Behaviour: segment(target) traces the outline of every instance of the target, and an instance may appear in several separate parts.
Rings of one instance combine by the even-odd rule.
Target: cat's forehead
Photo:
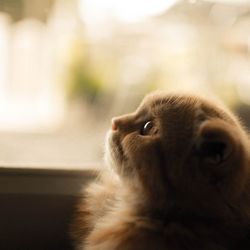
[[[165,111],[169,112],[174,111],[179,113],[179,115],[183,114],[188,115],[194,115],[195,117],[204,116],[215,117],[220,118],[224,120],[232,122],[234,120],[231,114],[223,105],[202,97],[191,94],[170,94],[163,92],[156,92],[146,96],[143,100],[139,108],[139,109],[144,109],[148,110],[152,112],[157,111],[157,112],[161,111]]]
[[[158,93],[158,92],[149,95],[145,97],[140,106],[140,108],[156,109],[163,108],[168,108],[168,109],[180,107],[181,108],[188,108],[197,109],[201,106],[202,100],[197,97],[192,95],[182,94],[172,94]]]

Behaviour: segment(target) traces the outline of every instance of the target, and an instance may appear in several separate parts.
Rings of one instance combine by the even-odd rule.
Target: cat
[[[164,92],[156,92],[146,96],[136,111],[113,119],[111,128],[107,135],[105,156],[107,165],[97,180],[88,186],[78,207],[73,223],[71,235],[74,239],[77,250],[206,250],[250,249],[250,149],[250,144],[247,132],[235,115],[222,106],[198,96],[185,94],[168,94]]]

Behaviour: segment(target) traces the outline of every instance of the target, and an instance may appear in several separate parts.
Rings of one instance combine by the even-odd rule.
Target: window
[[[3,165],[21,167],[81,168],[85,165],[92,166],[101,164],[105,133],[109,127],[111,117],[133,110],[145,94],[154,89],[177,90],[189,90],[218,96],[244,117],[248,117],[250,100],[249,39],[248,28],[250,24],[249,5],[242,1],[195,1],[157,0],[147,1],[137,0],[129,1],[95,0],[0,0],[0,159]]]

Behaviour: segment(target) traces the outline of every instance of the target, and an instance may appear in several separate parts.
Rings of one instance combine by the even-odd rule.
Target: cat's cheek
[[[143,137],[139,135],[135,135],[131,134],[131,135],[126,136],[123,141],[122,145],[124,149],[124,152],[128,159],[133,165],[137,166],[150,164],[152,160],[156,157],[155,152],[155,147],[158,143],[158,139],[153,139],[149,137]]]
[[[132,134],[125,136],[122,142],[122,146],[124,149],[124,151],[128,158],[131,159],[136,160],[133,158],[138,158],[136,157],[135,157],[142,148],[143,148],[144,144],[142,140],[140,139],[139,135],[135,135]]]

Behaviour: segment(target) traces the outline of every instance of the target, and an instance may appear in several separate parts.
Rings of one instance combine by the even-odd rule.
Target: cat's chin
[[[121,146],[119,144],[117,135],[111,130],[109,130],[106,135],[105,149],[105,153],[104,158],[106,165],[116,171],[120,168],[122,164],[122,160],[123,154]]]

